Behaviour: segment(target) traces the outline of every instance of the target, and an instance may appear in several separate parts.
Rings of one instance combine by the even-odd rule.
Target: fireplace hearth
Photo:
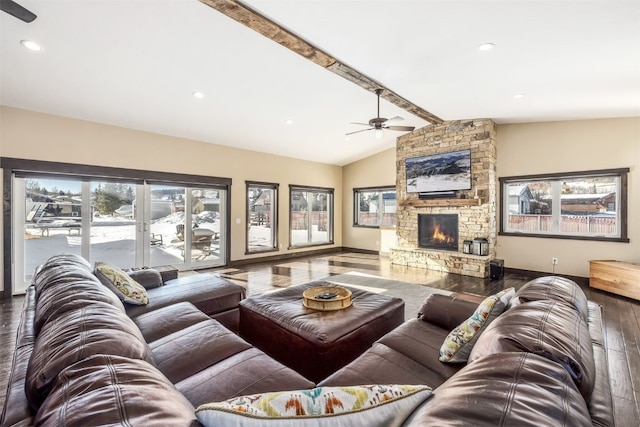
[[[420,248],[450,251],[458,251],[458,214],[418,214],[418,245]]]

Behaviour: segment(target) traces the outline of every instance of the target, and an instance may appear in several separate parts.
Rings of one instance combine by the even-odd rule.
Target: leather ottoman
[[[353,360],[371,346],[373,342],[404,322],[404,301],[398,298],[381,295],[355,288],[348,288],[352,293],[352,306],[334,311],[316,311],[303,306],[303,292],[310,287],[334,284],[323,281],[316,281],[275,292],[249,298],[240,302],[240,325],[239,332],[242,337],[280,362],[296,371],[312,381],[318,382]]]

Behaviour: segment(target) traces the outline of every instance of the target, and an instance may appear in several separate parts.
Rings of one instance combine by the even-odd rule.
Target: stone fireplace
[[[478,277],[489,277],[489,261],[495,257],[495,246],[497,234],[496,215],[497,195],[495,123],[487,119],[445,122],[422,128],[398,138],[396,150],[397,220],[396,232],[397,246],[390,249],[390,263]],[[471,189],[456,191],[452,196],[435,198],[407,191],[407,183],[405,162],[407,158],[447,153],[461,150],[471,150]],[[489,243],[489,256],[482,256],[462,253],[463,241],[486,237]]]
[[[418,248],[452,251],[458,251],[458,214],[418,214]]]

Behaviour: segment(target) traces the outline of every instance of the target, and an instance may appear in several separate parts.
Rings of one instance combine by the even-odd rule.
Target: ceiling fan
[[[377,117],[372,119],[367,123],[352,122],[352,124],[364,125],[365,126],[371,126],[367,129],[363,129],[345,134],[349,135],[365,131],[375,130],[377,138],[382,138],[383,130],[404,131],[412,131],[416,128],[413,126],[395,126],[388,124],[398,121],[404,120],[403,118],[398,116],[388,119],[380,117],[380,96],[383,91],[384,90],[379,88],[375,90],[378,99],[377,104]]]
[[[1,10],[27,23],[29,23],[36,19],[37,16],[33,13],[12,0],[0,0],[0,10]]]

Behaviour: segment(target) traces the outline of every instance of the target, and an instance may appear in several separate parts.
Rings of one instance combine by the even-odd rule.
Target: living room
[[[180,134],[171,122],[178,109],[191,111],[190,100],[175,104],[175,108],[154,108],[155,101],[146,103],[149,115],[158,117],[157,122],[136,122],[134,112],[125,107],[129,95],[136,92],[131,82],[123,78],[124,94],[114,102],[123,104],[122,114],[105,107],[100,117],[88,114],[101,98],[60,92],[58,110],[37,104],[40,88],[26,90],[21,102],[15,98],[20,80],[3,80],[3,93],[0,98],[0,157],[3,163],[23,159],[57,165],[75,165],[84,172],[94,167],[229,179],[228,261],[239,265],[253,261],[287,259],[295,255],[307,255],[345,248],[375,254],[382,250],[380,228],[354,226],[354,189],[396,186],[404,173],[405,162],[399,161],[398,146],[428,133],[439,124],[432,124],[383,99],[381,112],[387,117],[402,114],[406,124],[417,125],[412,133],[386,132],[382,139],[376,139],[372,131],[353,136],[345,142],[344,134],[362,128],[348,123],[354,121],[368,120],[375,110],[375,94],[350,83],[332,83],[316,89],[294,87],[295,90],[306,93],[307,102],[296,104],[301,109],[308,103],[310,116],[317,115],[317,109],[333,110],[332,102],[348,103],[347,98],[354,96],[354,107],[336,106],[335,111],[319,121],[342,122],[338,132],[331,127],[333,141],[326,144],[317,139],[329,138],[329,131],[307,119],[305,130],[290,136],[291,128],[306,121],[286,125],[284,119],[270,126],[261,120],[270,106],[278,110],[279,96],[286,105],[290,99],[270,68],[287,67],[277,62],[284,57],[294,56],[291,60],[297,76],[301,70],[308,72],[309,83],[317,78],[316,73],[337,78],[329,72],[280,49],[273,60],[278,67],[268,67],[272,86],[259,93],[253,84],[222,103],[225,110],[245,110],[230,128],[218,134],[208,128],[226,127],[226,116],[218,120],[215,113],[199,113],[207,119],[192,121],[183,115],[177,122],[185,122]],[[490,138],[496,155],[489,171],[474,175],[474,187],[453,197],[473,199],[477,180],[487,180],[479,196],[481,206],[492,213],[493,235],[478,233],[478,236],[490,237],[489,254],[486,259],[504,259],[504,267],[511,270],[589,278],[589,261],[600,259],[640,262],[640,80],[632,73],[640,71],[640,55],[626,50],[626,62],[618,62],[621,89],[615,83],[597,92],[573,94],[574,109],[546,98],[554,90],[543,90],[542,86],[553,84],[553,68],[558,56],[549,59],[538,85],[532,85],[525,98],[514,99],[510,91],[501,111],[482,108],[449,112],[440,126],[463,127],[467,123],[482,122],[482,126],[493,127],[494,135]],[[622,239],[568,239],[517,235],[501,232],[500,178],[628,169],[625,186],[626,210],[622,217],[626,232]],[[333,189],[333,215],[334,215],[332,243],[293,248],[290,243],[290,185]],[[277,246],[268,253],[247,253],[247,190],[245,182],[276,183],[280,189]],[[14,261],[10,212],[12,175],[6,167],[0,177],[6,208],[0,229],[4,275],[0,278],[0,290],[5,299],[12,295],[10,263]],[[459,80],[442,86],[459,105],[481,105],[498,94],[484,98],[468,91],[485,83],[472,80],[464,85]],[[424,85],[404,86],[402,73],[390,80],[388,87],[402,89],[402,95],[438,113],[429,99],[438,89],[425,93]],[[638,5],[620,1],[604,8],[625,24],[638,23]],[[22,48],[10,30],[16,26],[2,13],[3,49],[12,52]],[[243,145],[244,127],[253,129],[253,148]],[[587,78],[575,72],[576,79],[597,80],[598,71],[583,69]],[[20,65],[48,69],[33,56]],[[613,106],[608,95],[620,92],[625,101]],[[562,16],[571,16],[572,2],[563,2]],[[262,56],[248,68],[255,70],[269,61]],[[240,49],[218,50],[221,59],[223,54],[236,55]],[[470,148],[463,144],[451,148],[441,147],[440,152]],[[616,12],[616,7],[626,7],[637,15]],[[60,86],[71,92],[75,86],[66,80]],[[104,74],[95,74],[97,82],[108,81]],[[105,106],[115,101],[103,93]],[[261,41],[258,49],[265,49],[270,40]],[[165,87],[164,81],[154,83],[154,89]],[[198,132],[183,131],[198,124]],[[427,142],[421,155],[431,153]],[[215,92],[208,92],[205,99],[216,98]],[[323,98],[321,92],[339,92]],[[379,77],[367,68],[360,71]],[[375,46],[368,46],[368,53],[376,52]],[[245,69],[239,78],[249,79]],[[10,101],[5,88],[12,87]],[[380,263],[389,263],[389,259],[381,256]],[[344,150],[340,157],[327,157]],[[22,2],[26,7],[40,2]],[[250,104],[260,105],[256,110],[247,107]],[[398,195],[404,190],[404,184],[398,186]],[[98,65],[118,68],[107,62]],[[54,48],[44,49],[49,56]],[[2,65],[4,75],[9,65]]]

